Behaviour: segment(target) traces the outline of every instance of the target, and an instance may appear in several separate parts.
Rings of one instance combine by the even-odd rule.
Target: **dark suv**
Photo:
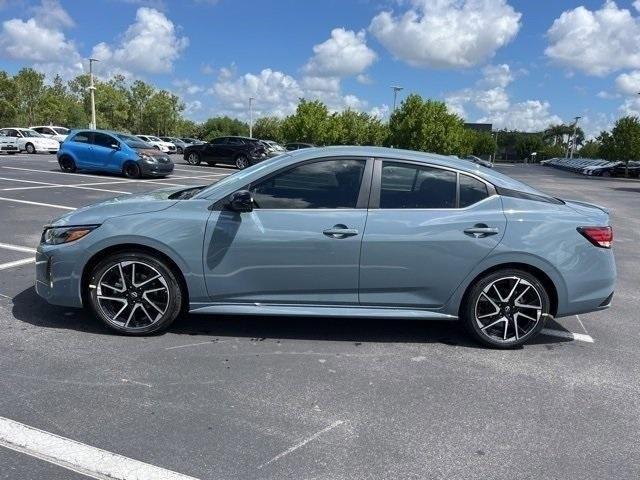
[[[238,169],[242,169],[266,159],[267,157],[265,148],[261,141],[247,137],[230,136],[216,138],[207,143],[196,145],[189,145],[184,150],[184,158],[189,164],[199,165],[202,161],[212,166],[216,164],[222,164],[235,165]]]

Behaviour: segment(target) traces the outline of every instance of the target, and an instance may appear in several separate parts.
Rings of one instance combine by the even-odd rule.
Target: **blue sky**
[[[392,102],[391,84],[404,86],[399,99],[410,92],[442,100],[467,120],[492,122],[496,126],[534,131],[578,115],[588,135],[610,127],[618,116],[640,112],[640,1],[422,0],[61,0],[0,0],[0,68],[13,72],[30,65],[50,75],[57,73],[69,78],[83,71],[88,56],[99,57],[98,74],[104,76],[119,72],[131,79],[140,78],[179,94],[187,106],[187,115],[198,121],[221,113],[246,118],[248,97],[254,96],[257,115],[290,113],[299,97],[319,98],[335,110],[351,107],[385,117]]]

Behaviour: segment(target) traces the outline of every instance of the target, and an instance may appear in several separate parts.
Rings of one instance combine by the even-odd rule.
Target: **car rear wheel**
[[[28,142],[25,146],[25,148],[26,152],[30,154],[34,154],[35,152],[35,148],[33,144],[29,143]]]
[[[125,177],[130,178],[140,178],[141,176],[141,171],[140,167],[137,163],[133,162],[128,162],[124,165],[123,169],[123,173]]]
[[[246,156],[242,155],[238,155],[240,156],[236,157],[235,162],[236,167],[240,170],[242,170],[248,167],[249,166],[249,162]]]
[[[63,172],[72,173],[76,172],[76,165],[73,159],[69,157],[65,156],[59,159],[59,163],[60,167]]]
[[[461,310],[461,319],[467,329],[476,340],[484,345],[496,348],[513,348],[521,345],[537,335],[543,327],[550,310],[549,296],[544,286],[535,276],[525,271],[513,269],[503,269],[489,274],[479,279],[467,294]]]
[[[201,161],[200,157],[197,153],[193,152],[192,152],[188,154],[187,158],[187,162],[192,165],[200,165]]]
[[[88,297],[90,306],[95,315],[111,329],[126,335],[141,335],[153,333],[167,328],[179,315],[184,300],[179,282],[172,270],[165,262],[151,255],[141,252],[121,252],[109,256],[93,268],[88,284]]]

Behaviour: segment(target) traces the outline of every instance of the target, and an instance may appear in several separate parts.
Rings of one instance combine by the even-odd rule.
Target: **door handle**
[[[464,233],[470,236],[477,238],[482,238],[500,233],[498,229],[493,227],[489,227],[485,224],[477,224],[472,227],[465,229]]]
[[[338,224],[329,229],[324,230],[323,234],[330,237],[340,239],[349,237],[357,235],[359,233],[357,229],[351,229],[347,228],[347,226],[342,224]]]

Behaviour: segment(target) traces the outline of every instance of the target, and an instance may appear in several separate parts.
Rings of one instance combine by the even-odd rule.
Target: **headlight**
[[[144,153],[140,153],[139,156],[145,163],[153,164],[157,163],[157,158],[154,157]]]
[[[88,234],[98,226],[94,225],[92,226],[57,227],[45,228],[41,238],[42,243],[49,245],[56,245],[73,242],[82,238]]]

